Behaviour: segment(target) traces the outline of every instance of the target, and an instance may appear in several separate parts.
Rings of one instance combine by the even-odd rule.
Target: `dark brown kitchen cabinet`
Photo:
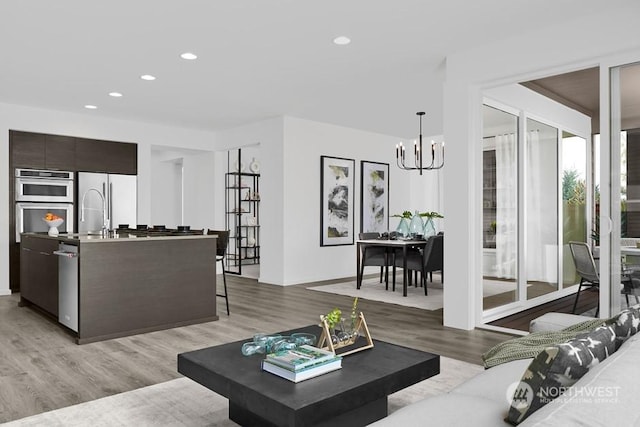
[[[19,244],[15,240],[15,168],[64,170],[74,172],[78,171],[87,172],[100,172],[137,175],[137,144],[120,142],[98,140],[68,136],[10,130],[9,135],[9,227],[11,231],[9,240],[10,280],[10,290],[19,291],[22,283],[20,262],[22,251]],[[55,307],[48,305],[57,312],[57,301]]]
[[[45,169],[45,134],[16,131],[10,131],[10,148],[12,164],[14,168],[24,168]]]
[[[76,169],[79,171],[112,173],[137,175],[137,144],[78,138],[76,140]]]
[[[51,314],[57,317],[58,313],[58,257],[53,252],[58,249],[58,241],[51,239],[43,239],[31,237],[23,234],[20,245],[20,289],[21,299],[37,305]]]
[[[52,135],[45,135],[45,165],[46,169],[74,171],[76,167],[76,143],[75,138],[66,136]]]

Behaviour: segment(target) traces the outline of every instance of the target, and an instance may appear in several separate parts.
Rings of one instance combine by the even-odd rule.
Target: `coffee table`
[[[439,374],[440,369],[440,356],[376,340],[373,348],[345,356],[342,363],[342,369],[297,383],[292,382],[261,370],[262,355],[242,356],[241,351],[242,343],[251,339],[244,340],[184,353],[178,355],[178,372],[229,399],[229,418],[242,426],[363,426],[387,416],[387,395]],[[294,332],[308,332],[320,335],[320,327],[314,325],[282,332],[284,336]]]

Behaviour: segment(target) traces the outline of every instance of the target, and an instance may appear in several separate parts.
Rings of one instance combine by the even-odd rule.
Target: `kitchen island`
[[[99,235],[77,234],[50,236],[45,233],[23,233],[21,237],[21,293],[20,306],[33,305],[66,325],[78,325],[65,328],[73,334],[78,344],[86,343],[158,330],[217,320],[216,307],[216,236],[198,235],[143,237],[127,234],[104,236]],[[77,321],[68,323],[69,313],[59,311],[62,303],[67,310],[71,294],[73,310],[77,307]],[[77,255],[55,256],[61,244],[73,248]],[[65,264],[67,258],[77,258],[76,264]],[[68,265],[74,265],[71,275]]]

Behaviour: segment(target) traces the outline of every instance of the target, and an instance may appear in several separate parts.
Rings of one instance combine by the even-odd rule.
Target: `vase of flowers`
[[[433,218],[443,218],[443,215],[436,212],[424,212],[419,214],[420,216],[426,218],[423,229],[423,234],[425,239],[432,236],[436,235],[437,233],[434,222],[433,223]]]
[[[395,214],[391,216],[394,217],[400,218],[400,221],[396,229],[397,234],[402,237],[408,237],[410,233],[410,229],[408,221],[413,217],[410,211],[405,211],[401,214]]]
[[[412,217],[409,227],[410,235],[413,238],[418,238],[422,237],[423,233],[424,226],[424,222],[419,212],[418,213],[417,209]]]

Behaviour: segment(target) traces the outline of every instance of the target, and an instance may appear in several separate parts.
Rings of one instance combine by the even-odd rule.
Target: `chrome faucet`
[[[104,237],[108,236],[109,219],[108,216],[106,204],[106,200],[104,196],[98,189],[94,188],[90,188],[86,190],[82,197],[81,204],[80,217],[80,221],[85,222],[85,198],[89,192],[94,191],[100,196],[102,202],[102,206],[103,222],[101,232]]]

